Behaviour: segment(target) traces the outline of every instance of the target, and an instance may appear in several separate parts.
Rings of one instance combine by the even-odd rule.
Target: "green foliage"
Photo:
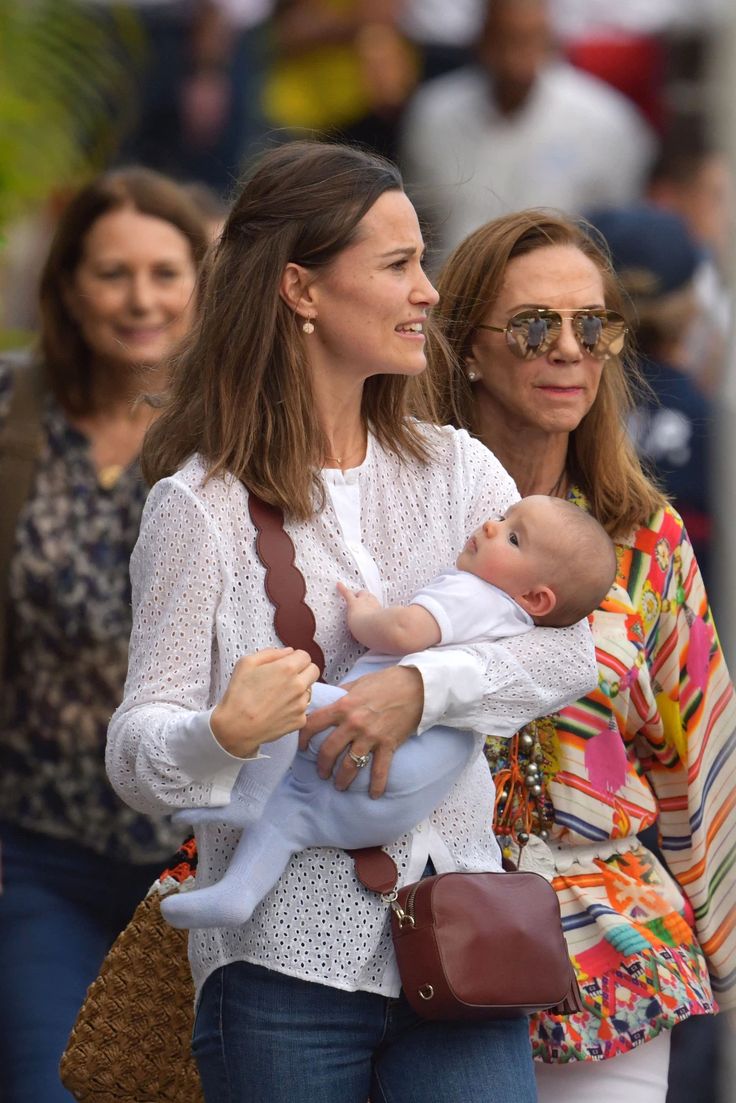
[[[102,167],[114,146],[135,92],[132,77],[136,58],[141,56],[143,45],[134,19],[122,9],[101,10],[80,0],[0,0],[0,228],[43,200],[56,188],[72,185]]]

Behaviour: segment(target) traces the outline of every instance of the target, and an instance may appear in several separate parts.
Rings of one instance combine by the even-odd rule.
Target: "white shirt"
[[[543,69],[526,102],[510,116],[500,113],[493,100],[486,72],[470,66],[430,81],[417,92],[405,113],[402,132],[401,164],[411,197],[435,228],[434,240],[442,254],[448,252],[473,230],[500,215],[529,207],[551,207],[576,215],[597,207],[623,204],[637,198],[655,148],[654,137],[638,112],[622,95],[600,81],[562,62]]]
[[[203,485],[204,464],[195,457],[177,474],[156,484],[149,496],[131,563],[134,621],[125,696],[110,725],[106,766],[115,789],[132,806],[153,814],[226,803],[243,761],[225,752],[209,733],[208,713],[222,695],[236,661],[245,654],[278,644],[243,485],[231,478],[216,478]],[[387,905],[359,886],[346,852],[314,848],[295,855],[277,885],[242,928],[191,932],[190,957],[196,989],[217,967],[240,959],[345,990],[366,990],[396,997],[400,987],[387,924]],[[372,440],[364,464],[349,475],[359,489],[361,540],[380,573],[387,603],[403,603],[457,554],[468,534],[492,514],[505,511],[519,497],[513,482],[492,454],[465,433],[447,429],[431,434],[437,448],[431,465],[386,453]],[[593,645],[586,622],[567,629],[536,628],[511,640],[467,647],[434,649],[399,661],[419,668],[426,692],[420,731],[441,720],[457,727],[509,735],[522,716],[543,715],[582,695],[597,681]],[[477,756],[434,816],[390,848],[404,884],[419,879],[430,853],[438,871],[495,869],[491,813],[494,791],[487,763]],[[326,661],[325,680],[336,684],[363,650],[350,635],[335,584],[340,577],[359,589],[366,584],[328,497],[324,510],[308,522],[287,522]],[[223,876],[240,833],[218,823],[198,828],[198,884],[209,885]],[[269,744],[269,758],[245,763],[254,776],[265,766],[272,786],[279,776],[270,764],[280,760],[285,771],[294,752],[289,739]]]
[[[465,570],[452,567],[443,571],[413,597],[410,603],[422,606],[435,618],[441,633],[440,645],[475,642],[485,638],[498,639],[520,634],[535,626],[531,616],[509,595],[494,585]]]

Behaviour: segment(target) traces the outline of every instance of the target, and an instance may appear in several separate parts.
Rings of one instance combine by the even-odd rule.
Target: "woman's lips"
[[[118,336],[122,343],[129,344],[143,343],[159,339],[164,332],[164,327],[153,327],[144,329],[118,329]]]
[[[569,397],[575,397],[583,393],[583,386],[573,386],[563,387],[551,385],[540,385],[537,389],[547,394],[556,396]]]

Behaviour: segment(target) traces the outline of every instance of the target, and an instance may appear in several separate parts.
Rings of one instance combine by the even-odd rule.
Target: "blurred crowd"
[[[629,428],[636,447],[682,514],[718,613],[711,552],[711,431],[732,311],[728,272],[734,205],[728,159],[717,140],[706,92],[710,51],[725,15],[726,0],[619,0],[615,5],[601,0],[136,0],[66,0],[94,13],[118,47],[135,95],[107,106],[116,141],[104,168],[138,165],[167,174],[180,184],[214,239],[219,233],[236,180],[262,148],[308,135],[343,140],[378,150],[398,163],[426,231],[430,271],[470,232],[495,216],[535,205],[586,217],[605,240],[629,297],[630,317],[648,390],[639,395]],[[6,227],[0,257],[0,334],[33,335],[38,329],[36,285],[51,235],[67,198],[61,187],[42,208]],[[699,1048],[698,1085],[688,1083],[690,1063],[673,1050],[672,1101],[714,1101],[718,1093],[717,1026],[691,1019]],[[130,26],[135,23],[137,47],[131,49]]]
[[[733,206],[727,159],[715,140],[706,90],[709,52],[725,14],[723,0],[709,0],[695,10],[683,0],[631,0],[615,5],[578,0],[140,0],[125,5],[109,0],[87,0],[80,5],[100,19],[129,68],[132,99],[108,108],[117,139],[111,164],[143,164],[187,184],[216,235],[236,180],[261,148],[307,135],[341,139],[379,150],[398,162],[426,228],[432,268],[469,232],[494,216],[529,206],[546,206],[593,218],[608,240],[632,300],[645,372],[653,391],[642,396],[630,428],[640,450],[685,515],[706,580],[710,584],[709,426],[731,312],[725,275]],[[0,327],[16,334],[35,330],[35,280],[63,194],[52,196],[48,209],[8,230],[0,274],[3,303]],[[121,18],[121,8],[136,21],[138,48],[130,48],[130,24]]]

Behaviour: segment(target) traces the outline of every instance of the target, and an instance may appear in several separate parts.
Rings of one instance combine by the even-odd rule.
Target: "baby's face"
[[[510,508],[503,518],[487,521],[472,534],[456,562],[457,569],[467,571],[495,585],[517,600],[529,590],[542,584],[548,541],[543,534],[542,507],[536,502],[522,500]]]

